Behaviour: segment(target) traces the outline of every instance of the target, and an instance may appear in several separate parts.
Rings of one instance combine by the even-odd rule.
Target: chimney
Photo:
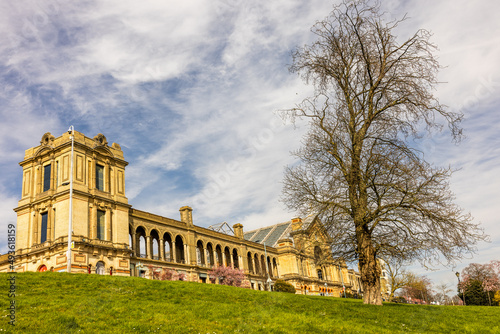
[[[181,221],[185,223],[188,227],[192,227],[193,225],[192,211],[193,211],[191,207],[187,206],[184,206],[179,209],[180,213]]]
[[[237,238],[244,239],[243,229],[243,225],[238,223],[234,225],[233,226],[234,233]]]

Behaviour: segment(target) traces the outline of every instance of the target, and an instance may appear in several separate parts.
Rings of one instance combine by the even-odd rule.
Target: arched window
[[[254,269],[252,262],[252,256],[250,252],[247,253],[247,258],[249,273],[251,273],[255,274]]]
[[[259,274],[263,273],[261,271],[261,267],[259,263],[259,260],[257,254],[254,254],[255,271],[255,274]]]
[[[266,262],[264,255],[261,255],[260,263],[261,267],[262,275],[264,275],[264,277],[267,273]]]
[[[239,268],[239,259],[237,251],[237,249],[233,249],[232,257],[232,261],[234,265],[234,268]]]
[[[214,261],[213,254],[213,248],[211,243],[208,243],[207,246],[207,256],[206,254],[207,262],[208,266],[213,267],[215,263]]]
[[[224,253],[226,262],[225,265],[225,266],[230,267],[231,265],[231,255],[230,251],[228,247],[225,247]]]
[[[163,238],[164,240],[164,251],[165,261],[169,261],[169,262],[173,261],[172,245],[172,241],[171,237],[169,233],[165,233]]]
[[[273,270],[274,276],[278,276],[279,275],[277,265],[276,258],[273,258]]]
[[[105,266],[103,262],[101,261],[99,261],[98,263],[97,261],[95,273],[99,275],[104,275],[105,273]]]
[[[318,269],[317,272],[318,279],[322,280],[323,278],[323,273],[321,269]]]
[[[217,259],[216,257],[217,264],[218,266],[222,266],[223,265],[222,258],[222,252],[221,247],[222,246],[218,245],[216,247],[216,255]]]
[[[319,246],[315,246],[314,251],[314,256],[315,264],[318,265],[322,265],[323,259],[322,251],[320,247]]]
[[[201,240],[200,239],[197,243],[196,254],[197,252],[197,264],[200,265],[205,265],[205,261],[203,244]]]

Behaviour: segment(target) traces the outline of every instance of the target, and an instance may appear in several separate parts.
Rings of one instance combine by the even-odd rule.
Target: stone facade
[[[362,293],[359,274],[346,266],[344,262],[334,258],[328,248],[328,236],[319,220],[312,216],[292,220],[252,231],[244,231],[242,224],[206,228],[194,225],[192,208],[187,206],[180,208],[180,220],[164,217],[132,208],[125,194],[125,168],[127,164],[119,144],[109,145],[105,136],[101,134],[91,138],[75,131],[73,155],[71,160],[71,133],[66,133],[56,138],[48,132],[43,136],[39,146],[26,150],[24,159],[20,164],[23,170],[22,195],[17,208],[16,271],[67,271],[68,232],[70,207],[70,166],[73,164],[71,272],[154,277],[156,272],[166,269],[177,271],[188,280],[209,283],[208,271],[219,265],[230,266],[243,270],[252,289],[268,290],[278,278],[292,283],[296,288],[297,293],[339,296],[344,292]],[[7,266],[4,260],[0,265],[0,271],[7,271]]]

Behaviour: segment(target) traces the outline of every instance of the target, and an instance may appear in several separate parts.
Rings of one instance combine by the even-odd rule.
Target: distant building
[[[71,160],[71,135],[66,133],[56,138],[48,132],[43,136],[39,145],[25,151],[25,158],[20,164],[23,170],[22,194],[17,209],[16,252],[15,271],[67,271],[68,234],[70,206],[70,167],[73,163],[72,229],[71,272],[129,276],[155,277],[155,273],[167,268],[176,271],[190,281],[210,283],[209,270],[219,265],[235,267],[243,270],[252,288],[262,290],[269,289],[278,278],[292,283],[298,293],[340,296],[343,291],[355,294],[362,292],[359,274],[346,266],[345,262],[333,257],[328,247],[329,237],[320,221],[313,216],[301,218],[251,231],[244,232],[241,224],[228,225],[224,223],[205,228],[193,224],[193,209],[187,206],[180,208],[180,220],[168,218],[132,208],[128,203],[125,191],[125,169],[127,165],[119,144],[109,145],[105,136],[101,134],[91,138],[74,131],[74,154]],[[6,256],[0,257],[0,271],[8,271]]]

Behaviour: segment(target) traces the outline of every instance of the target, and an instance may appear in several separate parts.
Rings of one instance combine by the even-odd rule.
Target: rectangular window
[[[97,210],[97,239],[102,240],[106,239],[105,238],[105,211]]]
[[[50,184],[51,168],[51,164],[47,164],[49,165],[44,166],[43,185],[43,192],[44,192],[50,189]]]
[[[104,166],[96,164],[96,188],[101,191],[104,191]]]
[[[44,243],[47,239],[47,230],[48,216],[48,212],[46,212],[41,214],[41,232],[40,243]]]

